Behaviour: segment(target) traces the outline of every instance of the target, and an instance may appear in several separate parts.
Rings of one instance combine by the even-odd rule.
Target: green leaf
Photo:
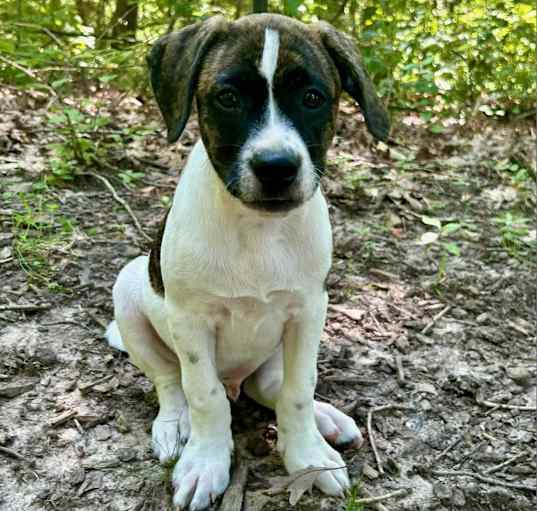
[[[436,124],[435,124],[430,127],[430,131],[435,134],[440,134],[444,132],[445,130],[443,126]]]
[[[296,17],[298,14],[298,9],[300,6],[302,2],[299,0],[284,0],[284,12],[287,16]]]
[[[460,256],[461,250],[460,252],[460,247],[456,244],[451,242],[447,242],[442,244],[443,248],[452,255],[456,256]]]
[[[421,221],[426,225],[432,226],[441,229],[441,221],[438,219],[433,217],[429,217],[425,215],[421,215]]]
[[[462,227],[462,225],[458,223],[449,223],[445,225],[441,228],[442,235],[447,236],[456,232]]]

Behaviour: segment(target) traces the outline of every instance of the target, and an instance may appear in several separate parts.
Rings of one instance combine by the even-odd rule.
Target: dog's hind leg
[[[326,440],[339,448],[354,447],[359,448],[363,441],[362,436],[354,420],[330,404],[316,401],[314,403],[314,411],[317,427]],[[263,406],[274,410],[277,399],[283,380],[283,351],[280,346],[274,355],[270,358],[247,379],[244,384],[244,390],[247,395]]]
[[[128,352],[133,362],[155,385],[159,403],[159,412],[152,426],[152,438],[153,450],[160,461],[164,462],[177,456],[190,435],[190,424],[188,408],[181,384],[181,370],[178,358],[162,341],[143,311],[142,293],[147,265],[147,257],[139,257],[131,262],[121,271],[113,288],[115,319],[107,329],[107,337],[111,345]]]

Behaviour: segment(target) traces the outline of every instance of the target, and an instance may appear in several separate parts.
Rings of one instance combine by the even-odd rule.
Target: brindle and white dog
[[[327,205],[318,185],[329,145],[333,137],[340,93],[346,90],[360,105],[370,132],[379,139],[387,139],[390,124],[351,40],[324,22],[308,25],[279,15],[251,15],[231,23],[218,16],[158,39],[149,57],[152,85],[172,143],[179,138],[189,117],[192,101],[196,99],[201,135],[182,173],[171,208],[149,257],[138,257],[120,272],[113,290],[115,318],[106,332],[111,345],[125,350],[156,387],[160,408],[152,429],[153,449],[162,462],[180,454],[173,473],[176,507],[204,510],[228,485],[233,442],[230,427],[231,418],[228,397],[237,399],[243,381],[245,393],[276,412],[278,424],[278,447],[289,473],[311,466],[333,468],[345,465],[339,453],[328,444],[360,446],[362,436],[354,421],[327,403],[314,401],[317,354],[327,306],[327,294],[324,283],[331,264],[332,241]],[[344,469],[320,471],[314,484],[326,493],[340,496],[349,485],[348,473]]]

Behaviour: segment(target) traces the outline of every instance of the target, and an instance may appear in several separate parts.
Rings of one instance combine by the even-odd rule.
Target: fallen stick
[[[376,503],[392,498],[402,496],[409,494],[411,490],[407,488],[403,488],[383,495],[365,498],[354,501],[357,504],[369,504]]]
[[[145,233],[138,219],[126,201],[118,195],[116,191],[109,181],[104,177],[98,174],[91,172],[86,173],[82,173],[81,175],[91,176],[101,181],[106,187],[110,192],[115,200],[122,205],[127,212],[131,218],[135,226],[138,231],[146,241],[152,242],[153,241],[151,237]]]
[[[78,385],[79,392],[83,392],[88,390],[100,384],[108,381],[112,379],[115,375],[111,374],[100,378],[88,383]]]
[[[218,511],[241,511],[246,483],[249,469],[248,464],[243,460],[239,458],[239,461],[232,475],[231,482],[224,495]]]
[[[50,421],[48,426],[55,427],[56,427],[66,422],[77,415],[77,411],[73,410],[68,410]]]
[[[435,316],[433,318],[426,326],[422,329],[421,334],[424,335],[434,326],[436,322],[440,319],[451,309],[451,305],[449,305],[446,307]]]
[[[486,475],[490,474],[502,469],[503,468],[526,456],[529,453],[526,451],[523,452],[518,454],[501,463],[494,466],[484,471],[483,474]]]
[[[369,442],[373,451],[374,456],[377,464],[378,470],[380,474],[384,474],[384,472],[378,451],[376,445],[373,433],[372,424],[373,414],[383,411],[391,409],[408,411],[414,409],[412,407],[397,405],[384,405],[379,407],[370,409],[368,412],[367,421],[367,429],[369,438]]]
[[[477,403],[484,406],[491,408],[507,410],[531,411],[537,411],[537,407],[518,405],[510,405],[493,402],[486,400],[476,399]]]
[[[525,484],[511,483],[507,482],[497,479],[490,478],[480,474],[469,471],[454,471],[434,470],[430,473],[437,476],[455,477],[454,476],[471,477],[483,482],[494,485],[501,486],[509,488],[522,490],[535,492],[537,491],[537,487],[526,485]]]
[[[21,455],[17,452],[11,449],[1,446],[0,447],[0,453],[3,453],[14,458],[18,459],[22,461],[28,461],[25,457]]]
[[[397,371],[397,379],[399,384],[404,384],[405,382],[405,376],[403,364],[401,355],[396,355],[395,358],[396,365]]]
[[[0,312],[7,311],[33,312],[38,311],[47,310],[51,308],[50,304],[44,303],[46,304],[18,304],[0,305]]]

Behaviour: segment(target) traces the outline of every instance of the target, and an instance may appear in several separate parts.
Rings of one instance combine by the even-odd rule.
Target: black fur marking
[[[199,357],[196,353],[192,352],[188,352],[187,355],[188,359],[191,364],[195,364],[199,361]]]
[[[162,222],[156,237],[155,238],[149,254],[149,266],[148,264],[150,282],[154,292],[163,297],[164,297],[165,291],[163,282],[160,262],[162,238],[163,238],[166,222],[169,213],[169,209],[165,215]]]

